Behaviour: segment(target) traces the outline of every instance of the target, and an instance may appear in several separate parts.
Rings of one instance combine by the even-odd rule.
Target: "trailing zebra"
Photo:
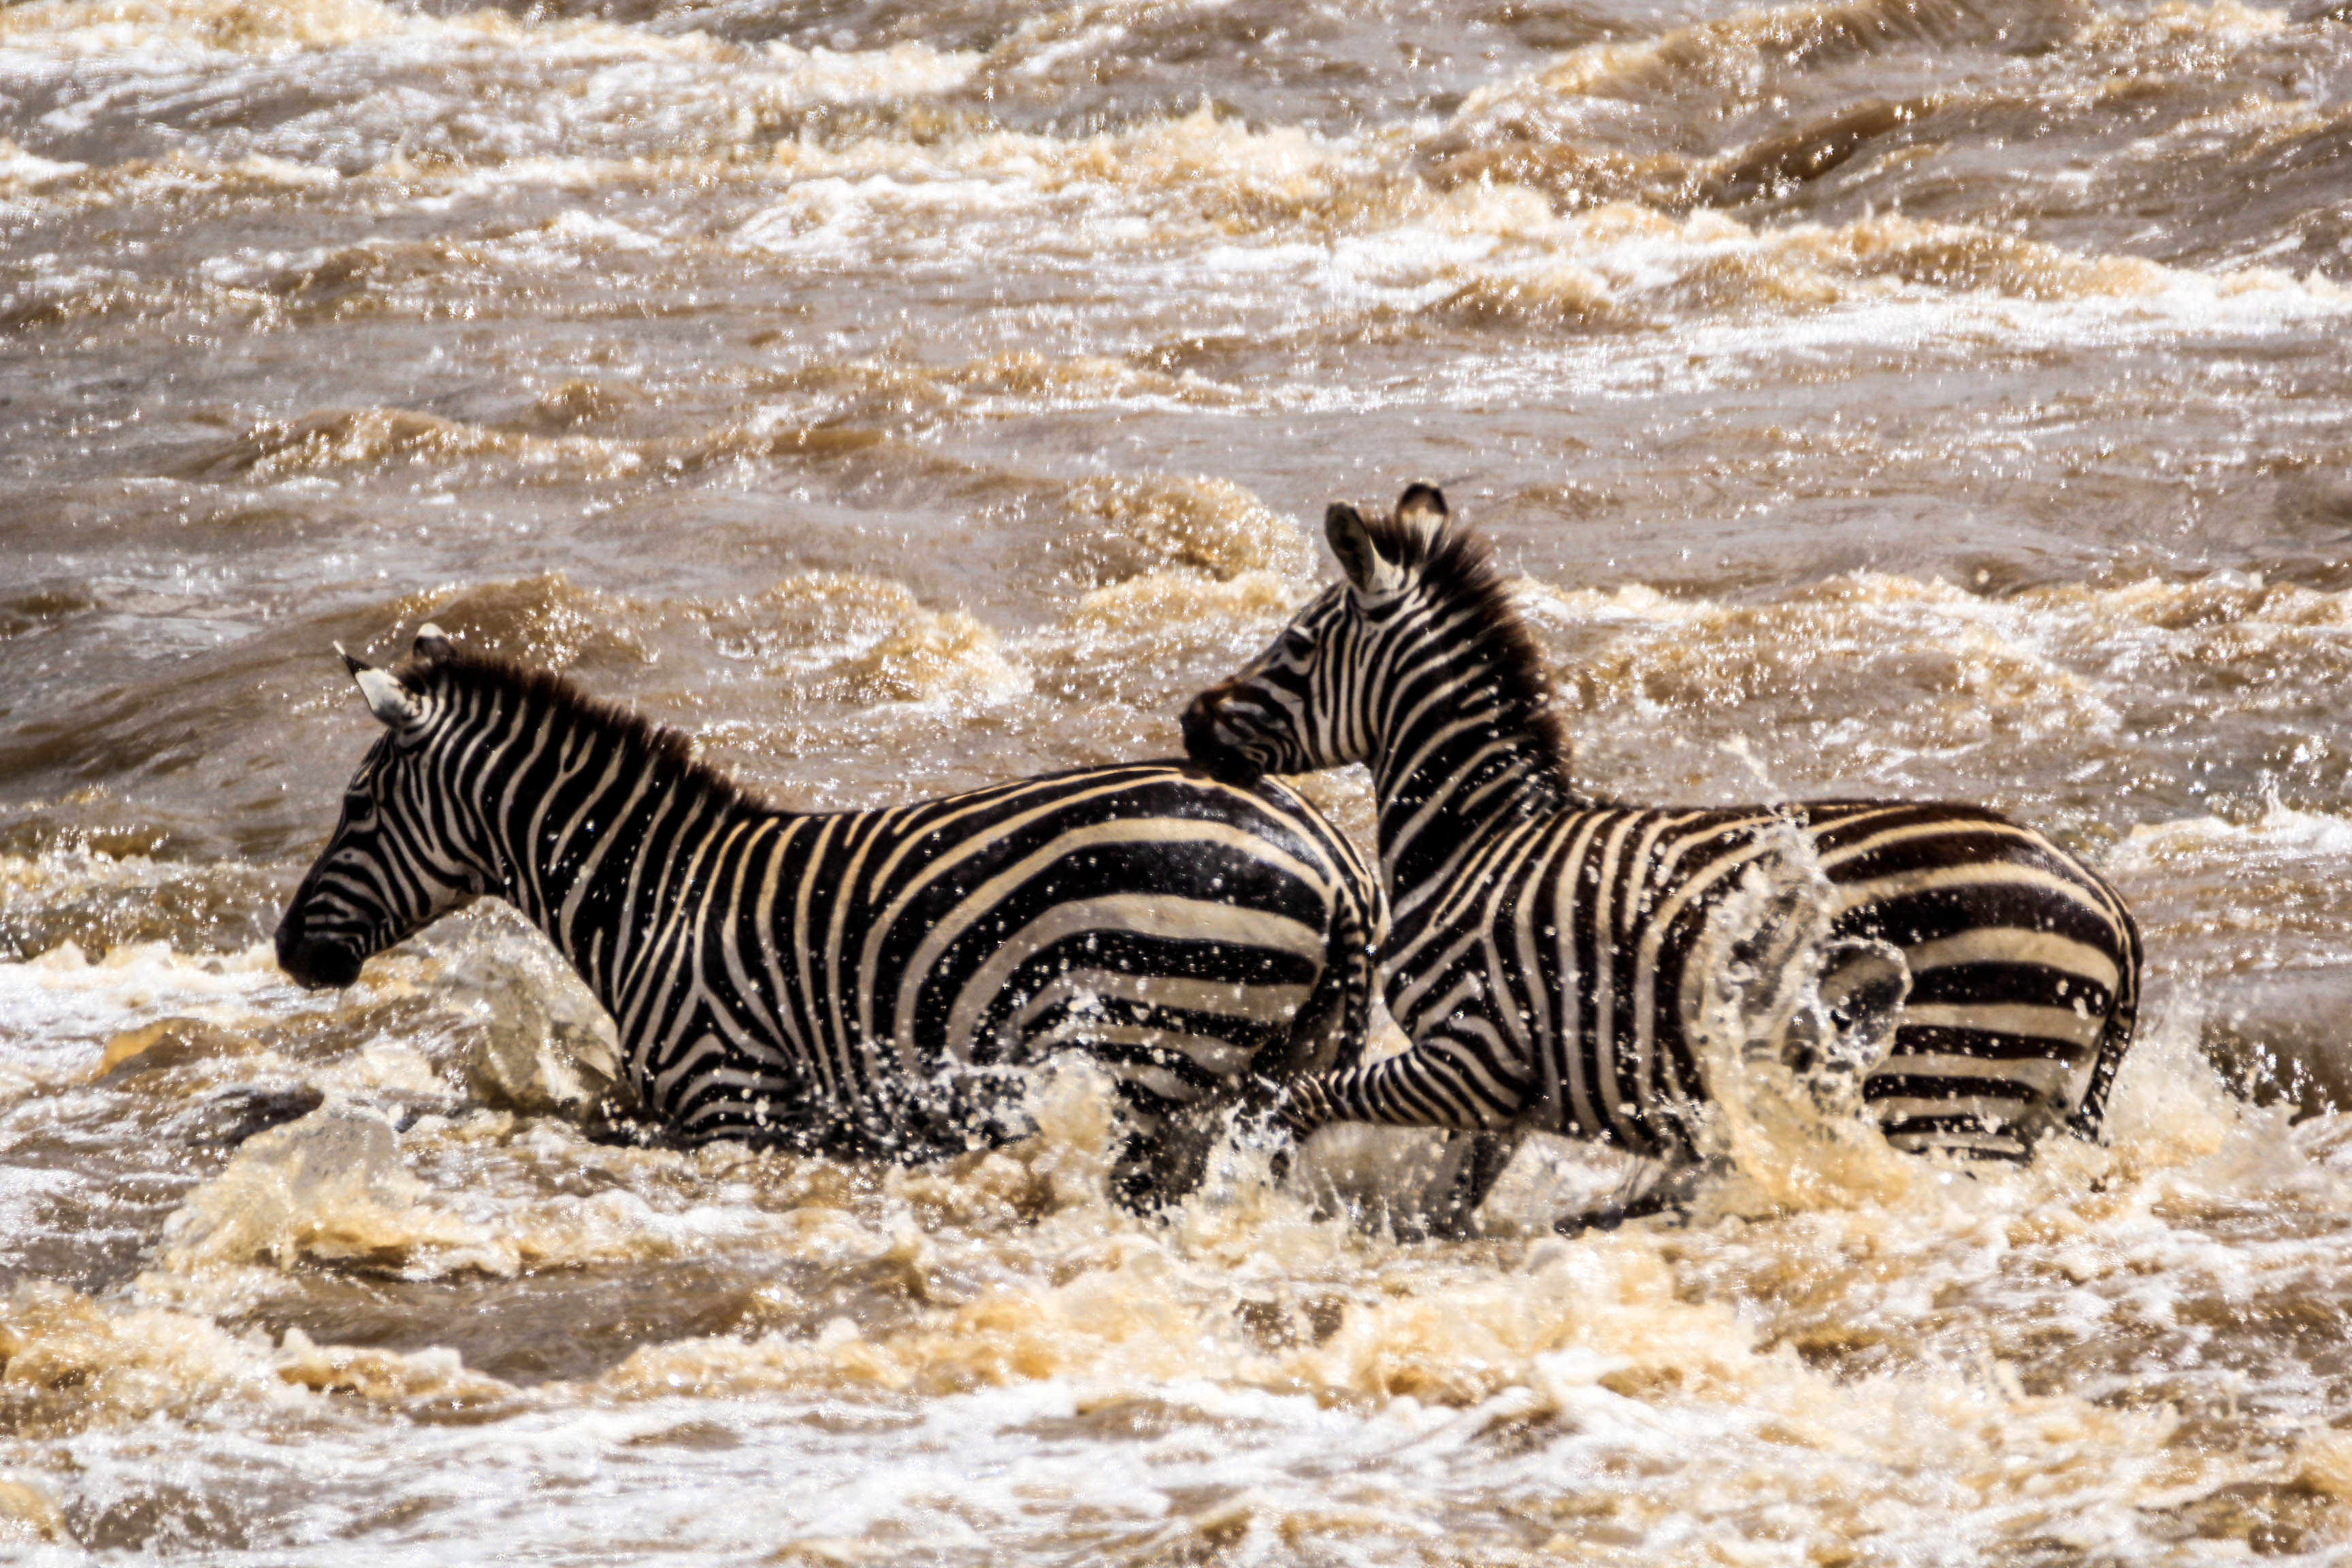
[[[1392,1058],[1306,1078],[1283,1092],[1279,1111],[1295,1133],[1339,1119],[1481,1132],[1535,1129],[1583,1137],[1674,1163],[1689,1161],[1697,1111],[1710,1095],[1706,1049],[1729,1018],[1739,1055],[1776,1052],[1800,1070],[1849,1073],[1893,1145],[2020,1160],[2053,1129],[2095,1139],[2134,1026],[2142,957],[2136,921],[2107,883],[2039,833],[1978,807],[1937,803],[1843,801],[1715,808],[1654,808],[1601,803],[1573,787],[1538,654],[1480,539],[1453,523],[1438,490],[1414,485],[1387,519],[1333,505],[1325,530],[1347,579],[1312,601],[1254,664],[1193,701],[1182,719],[1188,752],[1224,778],[1240,779],[1367,762],[1375,783],[1381,877],[1392,908],[1381,967],[1387,1002],[1412,1045]],[[1473,1205],[1500,1164],[1490,1139],[1462,1201]]]
[[[1221,783],[1180,762],[1068,772],[886,810],[806,815],[779,811],[692,757],[686,738],[586,695],[564,679],[465,648],[428,626],[395,669],[345,659],[383,731],[349,784],[335,833],[297,891],[275,936],[279,964],[305,986],[347,986],[369,957],[484,894],[506,900],[555,943],[616,1021],[627,1082],[644,1113],[688,1143],[722,1138],[909,1162],[998,1142],[1024,1131],[1013,1067],[1066,1047],[1092,1052],[1115,1076],[1136,1126],[1116,1176],[1130,1199],[1178,1193],[1195,1178],[1211,1111],[1266,1079],[1353,1060],[1363,1036],[1385,906],[1369,871],[1336,829],[1285,785]]]

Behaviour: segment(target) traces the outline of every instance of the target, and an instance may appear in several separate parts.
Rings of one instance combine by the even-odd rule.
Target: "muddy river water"
[[[2130,1564],[2345,1551],[2352,1508],[2352,9],[2200,0],[15,0],[0,8],[0,1555],[152,1554],[226,1563]],[[1313,520],[1431,478],[1496,541],[1553,662],[1583,780],[1618,797],[1701,802],[1866,791],[1983,799],[2054,832],[2117,882],[2146,927],[2153,993],[2103,1147],[1979,1177],[1764,1110],[1688,1220],[1569,1239],[1549,1220],[1625,1172],[1560,1142],[1523,1150],[1467,1242],[1411,1239],[1415,1140],[1328,1134],[1282,1184],[1244,1138],[1181,1209],[1141,1219],[1106,1198],[1110,1101],[1087,1069],[1046,1074],[1034,1140],[942,1167],[885,1171],[767,1153],[614,1149],[582,1135],[601,1022],[533,932],[483,909],[377,961],[347,994],[298,993],[265,942],[373,731],[329,645],[391,653],[422,618],[638,704],[790,806],[881,804],[1048,768],[1173,752],[1181,700],[1240,663],[1331,570]],[[1353,833],[1370,826],[1360,773],[1310,786]]]

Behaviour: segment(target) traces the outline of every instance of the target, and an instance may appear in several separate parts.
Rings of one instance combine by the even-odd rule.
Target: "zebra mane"
[[[1529,749],[1570,795],[1579,795],[1570,779],[1571,750],[1565,729],[1553,706],[1553,689],[1541,650],[1516,605],[1507,584],[1495,565],[1493,547],[1482,533],[1454,521],[1433,532],[1389,513],[1364,517],[1365,526],[1377,550],[1415,575],[1441,604],[1470,611],[1466,641],[1495,674],[1502,700],[1501,723],[1524,736]]]
[[[555,670],[526,664],[508,657],[450,641],[434,655],[415,654],[402,660],[391,672],[404,685],[415,691],[455,689],[473,692],[494,691],[510,695],[530,711],[588,729],[619,746],[631,763],[647,763],[677,771],[677,784],[695,788],[718,805],[743,805],[758,811],[774,811],[773,805],[712,764],[695,756],[691,739],[684,732],[655,721],[619,702],[592,695]]]

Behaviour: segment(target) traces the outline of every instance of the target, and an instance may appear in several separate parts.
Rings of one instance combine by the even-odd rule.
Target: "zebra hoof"
[[[1613,1205],[1561,1217],[1553,1224],[1554,1233],[1565,1237],[1613,1232],[1630,1221],[1668,1215],[1675,1224],[1686,1224],[1689,1217],[1687,1203],[1645,1197],[1622,1205]]]
[[[581,1128],[585,1142],[597,1146],[641,1149],[681,1147],[671,1130],[656,1122],[602,1115],[593,1115]]]
[[[1268,1171],[1270,1180],[1277,1184],[1286,1181],[1294,1165],[1297,1146],[1295,1141],[1276,1147],[1269,1155]]]
[[[1729,1173],[1733,1168],[1729,1160],[1719,1156],[1669,1167],[1622,1201],[1563,1217],[1554,1224],[1555,1232],[1568,1237],[1597,1231],[1613,1231],[1629,1221],[1666,1215],[1676,1225],[1688,1223],[1691,1205],[1707,1182]]]
[[[276,1089],[251,1087],[230,1089],[205,1104],[201,1113],[205,1124],[193,1141],[203,1145],[236,1147],[264,1131],[299,1120],[318,1109],[325,1098],[321,1090],[307,1086]]]

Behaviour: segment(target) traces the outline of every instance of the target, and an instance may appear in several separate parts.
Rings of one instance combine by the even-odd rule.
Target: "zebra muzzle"
[[[361,973],[364,959],[356,950],[341,944],[310,939],[289,922],[284,922],[276,933],[275,945],[279,968],[299,984],[308,989],[340,989],[354,983]]]
[[[1190,759],[1223,783],[1241,784],[1254,784],[1265,771],[1259,763],[1223,737],[1218,721],[1224,698],[1230,692],[1232,682],[1202,692],[1183,711],[1180,722],[1184,747]]]

